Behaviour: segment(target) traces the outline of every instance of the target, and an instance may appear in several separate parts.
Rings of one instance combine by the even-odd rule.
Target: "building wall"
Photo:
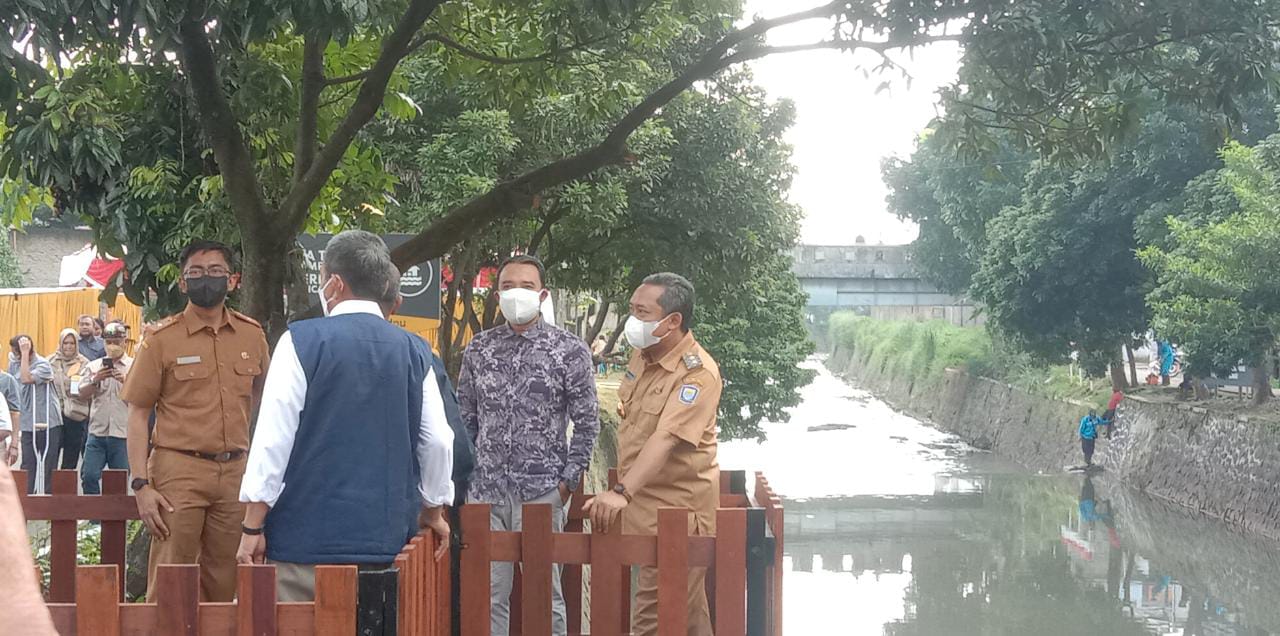
[[[11,236],[15,254],[23,273],[24,287],[57,287],[61,258],[76,252],[92,241],[92,231],[78,229],[41,227],[31,227],[24,231],[13,231]]]
[[[982,321],[974,306],[967,299],[943,293],[919,277],[911,265],[909,245],[884,246],[859,244],[850,246],[798,246],[793,252],[793,269],[808,296],[807,309],[816,322],[821,322],[833,311],[854,311],[863,315],[889,319],[941,319],[958,325],[973,324]]]

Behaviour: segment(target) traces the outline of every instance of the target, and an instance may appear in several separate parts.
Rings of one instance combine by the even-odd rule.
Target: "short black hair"
[[[96,327],[101,330],[106,326],[102,319],[97,317],[92,317],[93,321]]]
[[[532,255],[522,254],[509,257],[502,262],[497,271],[495,285],[500,281],[502,271],[509,265],[515,264],[532,265],[537,269],[539,277],[539,285],[546,288],[546,268],[540,259]]]
[[[695,300],[695,290],[693,284],[686,278],[677,274],[666,272],[649,275],[643,280],[643,284],[661,286],[664,290],[658,301],[663,310],[667,314],[679,313],[682,318],[682,330],[687,333],[693,325]]]
[[[188,244],[181,252],[179,256],[179,265],[180,269],[185,271],[188,262],[192,256],[198,253],[213,251],[219,252],[224,256],[229,268],[233,271],[238,271],[233,250],[227,245],[217,241],[198,239]]]
[[[341,277],[356,298],[381,302],[393,286],[388,278],[391,262],[389,250],[384,241],[377,235],[363,230],[347,230],[336,235],[327,243],[322,261],[326,273]]]
[[[388,283],[387,288],[379,301],[384,310],[389,311],[398,299],[400,295],[400,285],[401,273],[396,265],[392,264],[387,268],[387,277]]]

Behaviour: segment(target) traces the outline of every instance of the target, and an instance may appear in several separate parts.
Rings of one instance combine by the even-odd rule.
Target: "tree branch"
[[[648,95],[622,117],[599,144],[511,179],[453,209],[396,249],[392,254],[396,264],[402,268],[440,256],[459,241],[497,220],[510,217],[529,207],[534,195],[550,187],[584,177],[600,168],[622,162],[626,158],[626,140],[661,108],[698,82],[712,77],[721,70],[738,63],[770,54],[804,50],[796,47],[751,46],[731,53],[739,45],[756,39],[774,28],[808,20],[837,15],[847,3],[838,0],[825,5],[771,19],[758,20],[747,26],[727,34],[694,63],[674,78]],[[840,41],[840,47],[865,48],[881,51],[959,38],[955,36],[921,34],[918,38],[878,42]],[[831,48],[832,44],[825,42],[807,47]]]
[[[194,17],[188,17],[180,24],[182,59],[182,65],[190,86],[205,135],[209,138],[227,196],[241,226],[250,232],[264,231],[267,220],[267,207],[253,161],[237,120],[223,91],[212,48],[203,22]],[[190,11],[189,16],[201,15],[201,11]]]
[[[391,77],[402,59],[409,53],[414,36],[443,0],[413,0],[392,31],[384,40],[379,57],[363,82],[351,108],[320,151],[312,164],[290,190],[280,206],[280,217],[277,221],[276,231],[294,233],[305,219],[311,204],[324,186],[361,128],[373,118],[381,106]]]
[[[320,99],[325,84],[324,69],[324,53],[328,38],[322,38],[312,33],[307,33],[304,38],[304,43],[297,137],[295,143],[293,181],[296,185],[314,162],[317,141]]]

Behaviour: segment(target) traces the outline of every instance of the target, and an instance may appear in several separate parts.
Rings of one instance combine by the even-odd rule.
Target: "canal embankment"
[[[980,375],[981,369],[965,368],[963,348],[945,340],[958,336],[925,329],[915,335],[923,341],[886,346],[883,340],[872,341],[833,321],[829,369],[899,409],[972,443],[1040,472],[1058,472],[1081,461],[1077,424],[1089,408],[1097,408],[1095,401],[1040,395],[1028,389]],[[1214,517],[1241,529],[1280,540],[1280,428],[1267,418],[1253,418],[1232,410],[1223,411],[1155,396],[1131,395],[1121,405],[1113,438],[1099,441],[1095,461],[1103,466],[1109,476],[1152,496]]]

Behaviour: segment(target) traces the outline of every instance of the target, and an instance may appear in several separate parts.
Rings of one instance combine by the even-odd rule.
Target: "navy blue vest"
[[[284,476],[285,488],[266,519],[267,558],[294,563],[390,563],[417,530],[416,519],[422,503],[418,490],[420,471],[416,451],[423,400],[423,384],[433,358],[425,341],[372,314],[351,314],[292,323],[289,331],[307,380],[306,397],[290,460]]]

